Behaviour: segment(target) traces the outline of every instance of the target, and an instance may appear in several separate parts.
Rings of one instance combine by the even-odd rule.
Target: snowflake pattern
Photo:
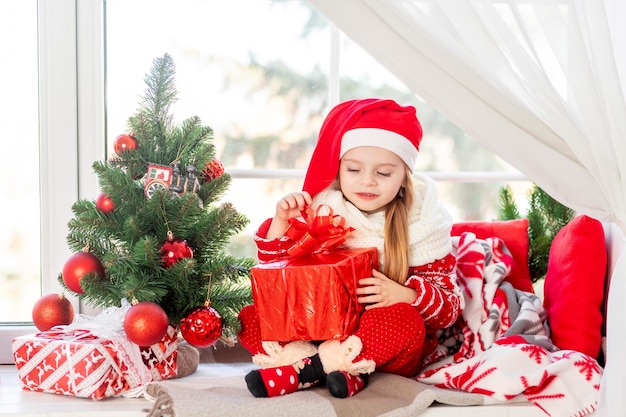
[[[585,378],[588,381],[592,380],[592,377],[600,374],[601,369],[598,363],[592,358],[585,355],[581,359],[574,361],[574,365],[578,367],[580,372]]]
[[[478,362],[473,365],[468,365],[465,371],[455,376],[447,372],[445,372],[446,383],[437,385],[440,387],[457,389],[468,392],[484,394],[485,395],[492,395],[494,391],[474,386],[497,369],[494,367],[490,367],[483,370],[478,374],[475,373],[483,364],[485,362]]]
[[[522,351],[527,353],[529,357],[534,360],[538,364],[542,364],[543,360],[547,355],[546,349],[541,346],[532,344],[526,344],[521,347]]]

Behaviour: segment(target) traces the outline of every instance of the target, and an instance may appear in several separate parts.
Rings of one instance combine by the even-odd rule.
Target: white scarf
[[[410,266],[420,266],[444,257],[449,254],[452,249],[450,235],[452,224],[452,219],[449,213],[439,202],[436,184],[432,179],[422,174],[414,174],[414,203],[409,215],[409,242],[410,246],[409,261]],[[345,199],[339,190],[329,188],[316,195],[313,201],[313,208],[325,204],[332,208],[334,214],[342,216],[346,221],[346,226],[350,226],[355,229],[346,239],[344,246],[352,248],[377,247],[379,254],[379,261],[382,267],[384,262],[383,253],[385,212],[381,211],[370,214],[364,213],[351,203]]]

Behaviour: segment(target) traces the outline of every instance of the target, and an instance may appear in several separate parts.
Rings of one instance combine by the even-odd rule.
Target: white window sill
[[[142,398],[109,398],[101,400],[97,400],[23,390],[18,376],[17,369],[14,365],[0,365],[0,416],[40,417],[145,417],[147,413],[152,407],[152,402]],[[200,365],[197,372],[187,378],[201,377],[205,378],[210,377],[214,378],[244,375],[255,366],[250,363],[234,363],[228,364],[213,363]]]
[[[152,406],[146,399],[133,399],[119,398],[96,401],[90,399],[86,399],[45,393],[41,393],[23,390],[18,376],[16,367],[12,365],[2,365],[0,369],[0,415],[33,416],[73,416],[124,417],[145,417],[146,413],[141,411]]]

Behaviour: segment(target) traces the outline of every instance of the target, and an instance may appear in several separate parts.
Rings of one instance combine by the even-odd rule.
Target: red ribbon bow
[[[321,252],[341,243],[345,240],[348,234],[355,229],[351,227],[345,227],[345,219],[339,215],[334,215],[331,207],[327,205],[323,204],[318,206],[315,212],[315,217],[311,220],[312,209],[309,207],[301,212],[304,222],[298,218],[293,218],[289,220],[290,226],[285,234],[295,242],[287,251],[288,255],[293,257]],[[320,215],[321,209],[327,209],[328,214],[324,215]]]

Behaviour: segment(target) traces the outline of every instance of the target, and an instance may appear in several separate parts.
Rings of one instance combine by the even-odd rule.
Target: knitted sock
[[[344,398],[353,396],[366,387],[368,382],[369,376],[368,374],[362,374],[355,376],[343,371],[335,371],[328,374],[326,378],[326,384],[331,395],[337,398]]]
[[[296,391],[302,388],[307,388],[317,384],[319,381],[324,380],[325,374],[318,355],[317,354],[311,357],[305,358],[291,365],[265,369],[254,370],[248,373],[245,378],[249,391],[256,397],[271,397],[288,394]]]

